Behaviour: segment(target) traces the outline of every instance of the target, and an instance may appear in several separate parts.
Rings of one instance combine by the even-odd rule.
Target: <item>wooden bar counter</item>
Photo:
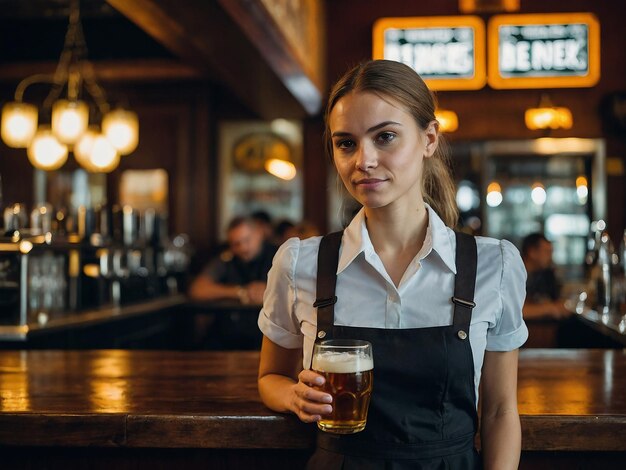
[[[256,387],[258,352],[156,351],[96,350],[74,351],[36,351],[0,351],[0,438],[1,468],[136,468],[300,468],[306,460],[314,440],[314,427],[302,424],[294,416],[272,413],[261,404]],[[519,374],[519,406],[523,431],[523,451],[522,468],[587,468],[585,461],[601,464],[603,468],[623,468],[626,444],[626,353],[621,350],[566,350],[528,349],[521,352]]]

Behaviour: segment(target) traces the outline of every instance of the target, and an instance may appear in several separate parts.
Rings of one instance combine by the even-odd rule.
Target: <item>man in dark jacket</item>
[[[261,227],[252,219],[244,217],[237,217],[230,222],[227,229],[228,248],[213,259],[193,282],[189,291],[190,297],[196,301],[227,301],[223,312],[217,314],[211,333],[214,337],[210,342],[213,347],[244,349],[254,349],[260,346],[261,335],[256,324],[255,308],[262,304],[267,277],[276,248],[266,241]],[[243,307],[239,310],[232,308],[235,302]]]
[[[524,319],[543,318],[552,318],[557,319],[569,316],[570,312],[565,308],[564,303],[560,296],[560,286],[552,264],[552,244],[542,233],[532,233],[524,238],[521,252],[523,261],[528,274],[526,288],[527,294],[523,309]]]

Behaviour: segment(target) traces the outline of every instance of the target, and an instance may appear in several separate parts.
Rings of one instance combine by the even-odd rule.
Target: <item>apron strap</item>
[[[455,231],[456,239],[456,266],[457,272],[455,278],[455,288],[454,295],[451,300],[454,304],[454,313],[453,324],[459,338],[463,340],[469,335],[469,330],[472,312],[472,310],[475,306],[474,297],[476,280],[477,262],[477,250],[475,237],[461,232]]]
[[[318,253],[318,258],[316,296],[316,300],[313,307],[317,308],[317,327],[316,342],[331,338],[334,322],[334,304],[338,301],[335,293],[339,252],[343,231],[339,231],[325,235],[321,240]]]
[[[321,241],[318,253],[316,300],[313,305],[317,310],[317,327],[316,342],[331,338],[334,322],[334,304],[338,301],[335,294],[339,249],[343,233],[341,230],[324,236]],[[472,310],[475,306],[474,299],[477,265],[477,250],[475,238],[470,235],[456,231],[456,270],[454,295],[451,300],[454,304],[454,313],[453,324],[460,339],[465,339],[469,334]]]

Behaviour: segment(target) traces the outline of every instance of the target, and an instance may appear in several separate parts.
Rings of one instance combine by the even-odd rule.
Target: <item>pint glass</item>
[[[325,384],[316,388],[329,394],[333,397],[331,415],[323,415],[317,426],[324,431],[340,434],[350,434],[362,431],[365,427],[373,383],[373,360],[371,343],[360,340],[349,340],[337,339],[323,341],[314,345],[312,364],[312,369],[316,372],[325,377]]]

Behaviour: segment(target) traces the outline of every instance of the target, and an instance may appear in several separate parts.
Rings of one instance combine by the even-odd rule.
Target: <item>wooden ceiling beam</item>
[[[318,17],[319,7],[314,8],[315,2],[302,1],[292,5],[293,11],[287,8],[267,9],[273,3],[262,0],[218,0],[247,37],[257,48],[285,86],[311,115],[317,114],[321,108],[324,70],[318,53],[323,40]],[[301,27],[299,31],[294,30]]]
[[[262,118],[271,119],[280,117],[301,118],[308,114],[307,109],[285,86],[254,44],[242,33],[240,28],[216,1],[195,0],[107,0],[108,3],[186,63],[194,67],[225,85],[246,105]]]
[[[122,81],[126,82],[139,81],[143,82],[150,81],[175,80],[202,79],[203,75],[196,69],[188,65],[168,59],[140,59],[136,60],[91,61],[97,79],[104,82],[111,82]],[[53,74],[57,66],[57,62],[48,61],[44,62],[28,62],[4,64],[0,69],[0,82],[18,81],[28,76],[36,74]]]

